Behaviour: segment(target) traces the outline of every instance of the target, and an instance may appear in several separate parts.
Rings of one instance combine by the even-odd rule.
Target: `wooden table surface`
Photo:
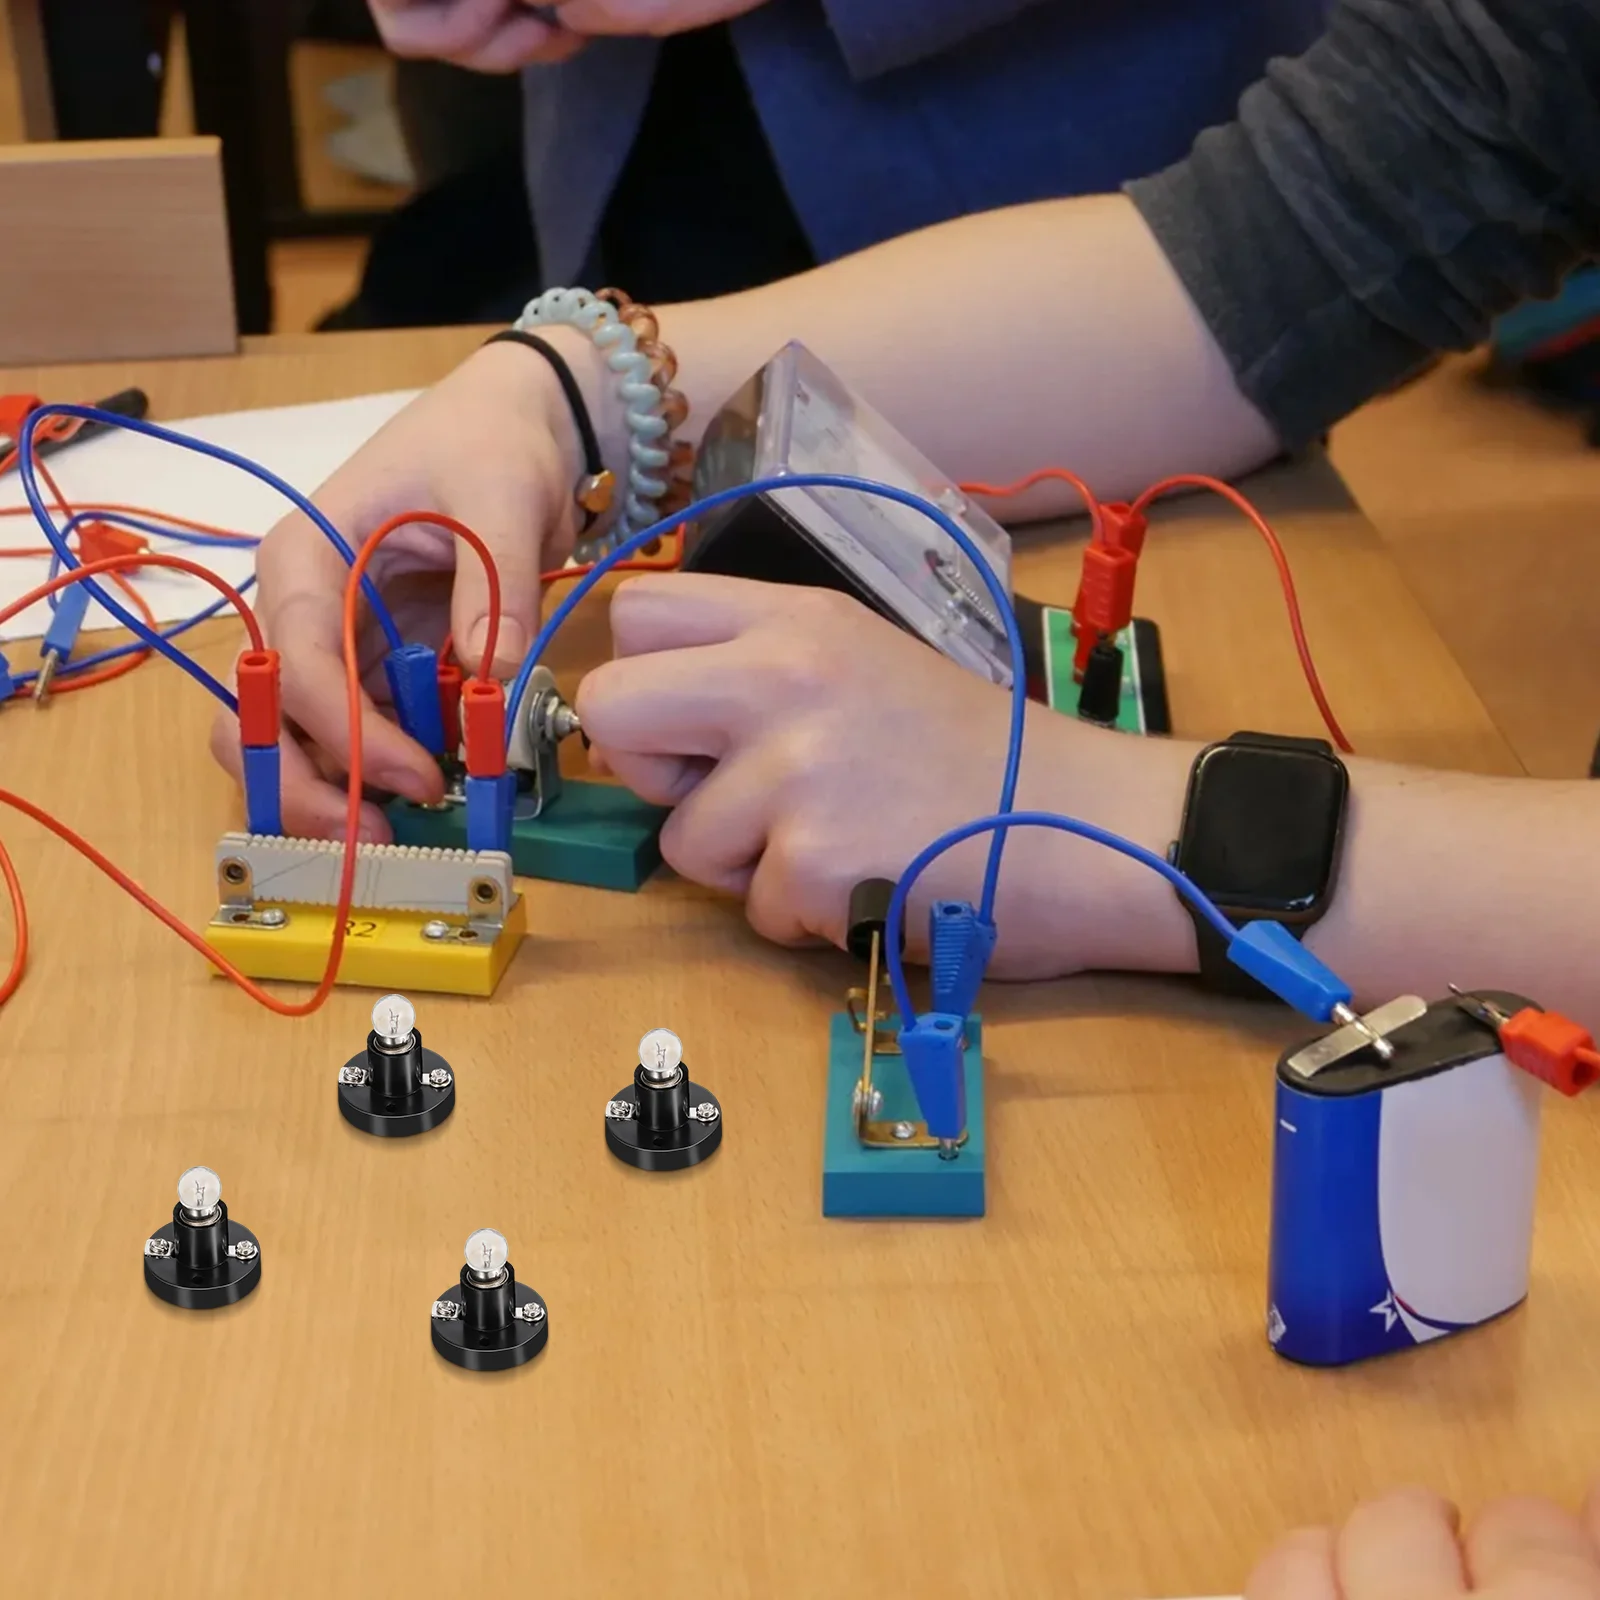
[[[1333,456],[1396,557],[1408,582],[1522,763],[1535,776],[1572,778],[1587,772],[1600,726],[1600,674],[1592,667],[1600,652],[1600,527],[1600,451],[1585,443],[1582,418],[1486,380],[1484,357],[1449,358],[1430,377],[1366,407],[1334,432]]]
[[[826,1020],[852,975],[842,957],[765,947],[732,906],[664,877],[635,897],[529,884],[531,936],[493,1002],[420,998],[420,1027],[460,1071],[460,1109],[437,1135],[391,1144],[359,1136],[336,1116],[333,1074],[364,1038],[372,995],[342,991],[312,1020],[265,1015],[41,829],[15,818],[0,824],[23,872],[36,927],[32,969],[0,1022],[0,1565],[15,1596],[557,1595],[1135,1597],[1232,1592],[1267,1539],[1390,1481],[1423,1478],[1472,1501],[1507,1485],[1574,1493],[1600,1458],[1600,1191],[1587,1101],[1549,1117],[1532,1301],[1499,1324],[1445,1345],[1346,1372],[1310,1373],[1274,1359],[1262,1333],[1273,1064],[1293,1019],[1204,997],[1186,983],[1090,978],[986,994],[991,1207],[981,1222],[887,1225],[822,1220],[819,1203]],[[159,663],[102,690],[0,717],[3,780],[58,811],[198,926],[212,911],[212,847],[239,810],[204,749],[210,706]],[[1490,773],[1518,767],[1385,551],[1323,462],[1272,473],[1255,486],[1287,542],[1330,696],[1362,751]],[[1179,732],[1315,731],[1268,560],[1230,513],[1195,502],[1164,515],[1145,558],[1140,609],[1162,623]],[[6,387],[102,394],[137,376],[165,417],[422,383],[475,342],[453,332],[283,339],[213,362],[7,376]],[[630,1172],[605,1153],[599,1118],[646,1026],[672,1026],[728,1115],[725,1147],[707,1167],[665,1181]],[[263,1240],[263,1287],[238,1308],[196,1316],[158,1304],[142,1285],[141,1241],[169,1215],[177,1173],[198,1161],[221,1172],[232,1212]],[[550,1348],[530,1369],[480,1377],[446,1366],[429,1347],[428,1304],[456,1277],[464,1236],[486,1223],[507,1233],[518,1271],[551,1305]],[[1072,591],[1076,532],[1024,538],[1018,585],[1035,594]],[[603,607],[590,608],[557,655],[566,678],[605,650]],[[200,647],[214,671],[226,668],[236,635],[219,627]]]

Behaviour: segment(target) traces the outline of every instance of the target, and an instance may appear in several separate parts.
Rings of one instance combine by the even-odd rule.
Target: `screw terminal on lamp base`
[[[181,1207],[175,1207],[173,1221],[160,1227],[145,1243],[144,1272],[147,1287],[163,1301],[183,1309],[214,1309],[240,1302],[260,1284],[261,1256],[258,1238],[248,1229],[228,1218],[225,1204],[218,1203],[216,1221],[197,1227],[181,1218]]]

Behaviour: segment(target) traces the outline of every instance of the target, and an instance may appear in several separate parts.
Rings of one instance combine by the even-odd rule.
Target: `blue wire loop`
[[[140,531],[194,545],[247,546],[244,539],[224,539],[166,527],[119,512],[89,510],[75,513],[61,529],[63,539],[69,538],[82,522],[97,521],[135,528]],[[141,638],[131,642],[108,648],[85,657],[75,656],[57,671],[56,680],[60,683],[74,676],[148,648]],[[232,605],[226,597],[219,597],[200,611],[160,630],[163,638],[171,640],[211,619]],[[13,675],[12,681],[16,688],[27,687],[37,678],[37,672],[31,670]],[[253,574],[235,586],[240,594],[247,593],[257,580]],[[49,573],[53,578],[60,569],[60,555],[52,554]],[[247,545],[254,547],[260,540],[250,540]]]
[[[91,509],[75,513],[59,530],[63,541],[69,539],[79,526],[91,522],[99,522],[128,528],[153,536],[196,547],[253,549],[260,545],[260,539],[251,537],[222,537],[169,526],[121,512]],[[48,571],[49,578],[54,579],[63,568],[59,551],[52,545]],[[54,610],[59,600],[59,591],[48,597],[48,603]]]
[[[506,729],[508,745],[514,734],[518,712],[533,672],[559,628],[611,567],[651,542],[720,507],[769,492],[806,488],[830,488],[854,491],[907,506],[929,518],[947,534],[975,566],[1005,626],[1012,661],[1012,701],[1008,746],[997,812],[1006,813],[1014,807],[1022,749],[1026,702],[1026,671],[1021,635],[1008,592],[968,533],[942,509],[910,491],[848,475],[801,473],[759,479],[722,490],[629,537],[595,564],[557,606],[534,639],[508,695]],[[990,917],[998,883],[1005,833],[1003,823],[995,829],[983,883],[981,913]]]
[[[910,862],[896,883],[886,918],[884,947],[888,972],[902,1026],[910,1026],[917,1016],[907,984],[901,950],[901,936],[909,893],[921,874],[945,852],[972,837],[1013,827],[1040,827],[1071,834],[1119,852],[1159,873],[1210,922],[1227,944],[1231,944],[1238,930],[1192,880],[1156,853],[1096,825],[1055,813],[1022,811],[980,818],[951,830],[933,841]]]
[[[267,468],[225,448],[137,419],[123,417],[92,406],[51,402],[37,408],[26,418],[18,444],[17,467],[25,498],[41,530],[63,565],[72,570],[81,564],[66,543],[40,493],[33,453],[34,432],[43,421],[55,417],[71,417],[129,431],[177,446],[237,468],[274,489],[311,520],[329,540],[347,564],[354,565],[354,552],[331,522],[305,495]],[[163,654],[202,685],[231,710],[237,711],[236,699],[217,679],[121,605],[99,583],[86,579],[83,585],[100,605],[143,643]],[[404,641],[370,577],[363,577],[363,592],[391,648],[399,648]]]

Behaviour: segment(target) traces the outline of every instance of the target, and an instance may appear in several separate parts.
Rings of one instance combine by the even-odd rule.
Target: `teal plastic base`
[[[866,1149],[857,1138],[852,1100],[861,1072],[863,1042],[848,1014],[841,1012],[831,1018],[823,1174],[823,1215],[830,1217],[971,1217],[985,1214],[985,1122],[983,1093],[981,1020],[975,1016],[969,1023],[964,1063],[969,1135],[956,1160],[944,1161],[935,1150]],[[900,1057],[879,1055],[874,1059],[873,1082],[883,1093],[882,1119],[916,1119],[921,1115]]]
[[[1124,651],[1123,678],[1117,716],[1112,725],[1122,731],[1140,734],[1169,732],[1164,676],[1161,671],[1158,647],[1150,642],[1155,631],[1146,623],[1144,649],[1136,635],[1142,624],[1134,623],[1117,636],[1116,642]],[[1046,692],[1050,708],[1075,717],[1079,698],[1079,686],[1072,675],[1076,646],[1071,611],[1043,607],[1043,637]],[[1147,674],[1158,681],[1147,682]]]
[[[516,875],[635,893],[660,864],[659,833],[668,811],[645,803],[620,786],[567,779],[560,795],[540,817],[514,823],[511,852]],[[465,806],[437,812],[397,800],[387,810],[398,844],[466,849]]]

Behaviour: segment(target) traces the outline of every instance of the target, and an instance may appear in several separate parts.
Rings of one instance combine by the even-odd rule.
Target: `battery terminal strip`
[[[360,986],[484,996],[491,994],[526,932],[525,902],[514,886],[511,858],[503,852],[359,844],[339,983]],[[206,931],[206,942],[251,978],[314,981],[324,969],[333,925],[344,846],[336,842],[229,833],[216,845],[217,910]]]

